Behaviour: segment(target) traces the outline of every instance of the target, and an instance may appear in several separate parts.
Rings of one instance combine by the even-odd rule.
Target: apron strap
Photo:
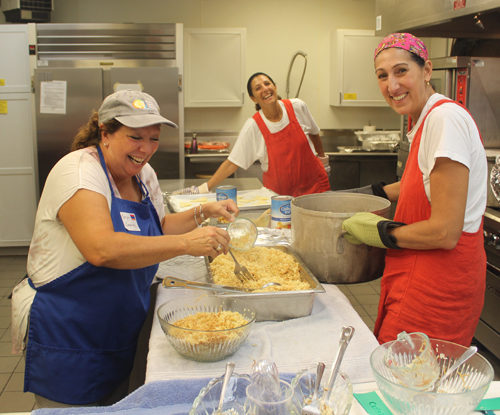
[[[110,187],[112,198],[115,198],[115,193],[114,195],[113,187],[110,180],[106,164],[103,155],[102,151],[99,145],[96,146],[97,149],[101,165],[104,171]],[[144,184],[138,175],[134,176],[139,187],[144,200],[146,198],[149,196],[149,192]]]

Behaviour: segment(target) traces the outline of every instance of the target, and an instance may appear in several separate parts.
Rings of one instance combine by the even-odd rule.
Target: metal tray
[[[394,152],[395,150],[395,145],[389,146],[380,145],[378,146],[339,146],[338,151],[342,153],[365,153]]]
[[[241,299],[252,305],[256,310],[257,314],[256,321],[279,321],[307,316],[311,314],[315,296],[319,293],[324,293],[325,289],[290,246],[286,244],[278,245],[256,245],[256,246],[268,248],[274,248],[291,255],[301,266],[300,274],[304,281],[308,282],[312,288],[309,290],[254,293],[230,294],[217,294]],[[211,258],[205,256],[205,262],[207,269],[207,281],[213,283],[214,281],[210,266]]]
[[[207,198],[207,202],[211,202],[216,201],[216,193],[212,192],[204,194],[180,195],[173,195],[165,191],[163,194],[164,205],[166,205],[171,212],[181,212],[190,209],[195,205],[184,208],[176,208],[173,198],[180,200],[191,201],[189,200],[205,197]],[[253,210],[264,210],[271,207],[271,198],[273,193],[266,189],[266,190],[257,189],[255,190],[249,190],[237,191],[237,195],[245,197],[249,194],[256,193],[260,193],[269,198],[269,202],[258,204],[246,204],[238,203],[238,207],[240,211]]]

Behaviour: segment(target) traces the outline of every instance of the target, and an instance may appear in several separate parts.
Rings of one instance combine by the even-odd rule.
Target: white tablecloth
[[[374,380],[369,363],[370,352],[377,347],[378,343],[370,330],[359,316],[343,293],[335,285],[323,284],[326,292],[316,295],[311,315],[306,317],[278,322],[273,321],[256,323],[248,338],[237,352],[225,360],[217,362],[203,363],[188,360],[176,352],[169,343],[162,330],[156,315],[153,324],[150,338],[146,379],[146,383],[159,380],[190,379],[221,376],[224,372],[226,361],[234,361],[236,365],[235,372],[240,373],[249,373],[255,360],[267,359],[275,362],[280,373],[294,373],[320,361],[331,363],[337,351],[342,326],[348,325],[355,327],[355,333],[347,349],[341,368],[349,377],[353,383],[370,382]],[[200,279],[204,265],[200,265],[194,257],[188,267],[184,261],[175,261],[172,267],[161,267],[159,274],[168,275],[185,278],[191,273],[194,277],[188,279]],[[205,295],[204,291],[184,289],[159,287],[156,302],[156,309],[166,301],[183,296],[196,296]]]

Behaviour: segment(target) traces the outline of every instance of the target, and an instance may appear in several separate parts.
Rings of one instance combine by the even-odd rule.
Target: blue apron
[[[150,297],[150,286],[158,268],[156,264],[142,269],[122,270],[95,266],[86,262],[66,274],[36,289],[30,280],[30,285],[37,291],[31,308],[29,334],[26,362],[24,392],[29,391],[51,400],[72,405],[81,405],[96,402],[116,389],[131,372],[135,355],[137,340],[149,309]],[[144,197],[141,203],[115,198],[101,149],[97,147],[101,164],[108,179],[112,197],[111,216],[115,232],[121,232],[145,236],[158,236],[163,234],[159,219],[146,187],[137,176],[138,182]],[[128,230],[137,227],[141,230]]]

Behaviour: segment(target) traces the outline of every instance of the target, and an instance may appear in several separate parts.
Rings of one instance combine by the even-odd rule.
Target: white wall
[[[389,108],[342,108],[329,106],[330,32],[337,29],[375,29],[375,0],[141,0],[55,0],[51,23],[183,23],[184,27],[245,27],[247,31],[247,77],[258,71],[266,72],[276,81],[280,95],[286,97],[286,81],[289,64],[294,53],[299,50],[306,52],[308,61],[306,74],[299,95],[308,105],[311,112],[322,129],[359,129],[369,120],[379,128],[398,129],[400,117]],[[220,108],[196,109],[190,108],[185,110],[185,130],[239,130],[246,119],[254,113],[253,104],[248,98],[243,108]],[[295,61],[290,86],[290,95],[295,96],[302,72],[303,58],[299,56]]]

